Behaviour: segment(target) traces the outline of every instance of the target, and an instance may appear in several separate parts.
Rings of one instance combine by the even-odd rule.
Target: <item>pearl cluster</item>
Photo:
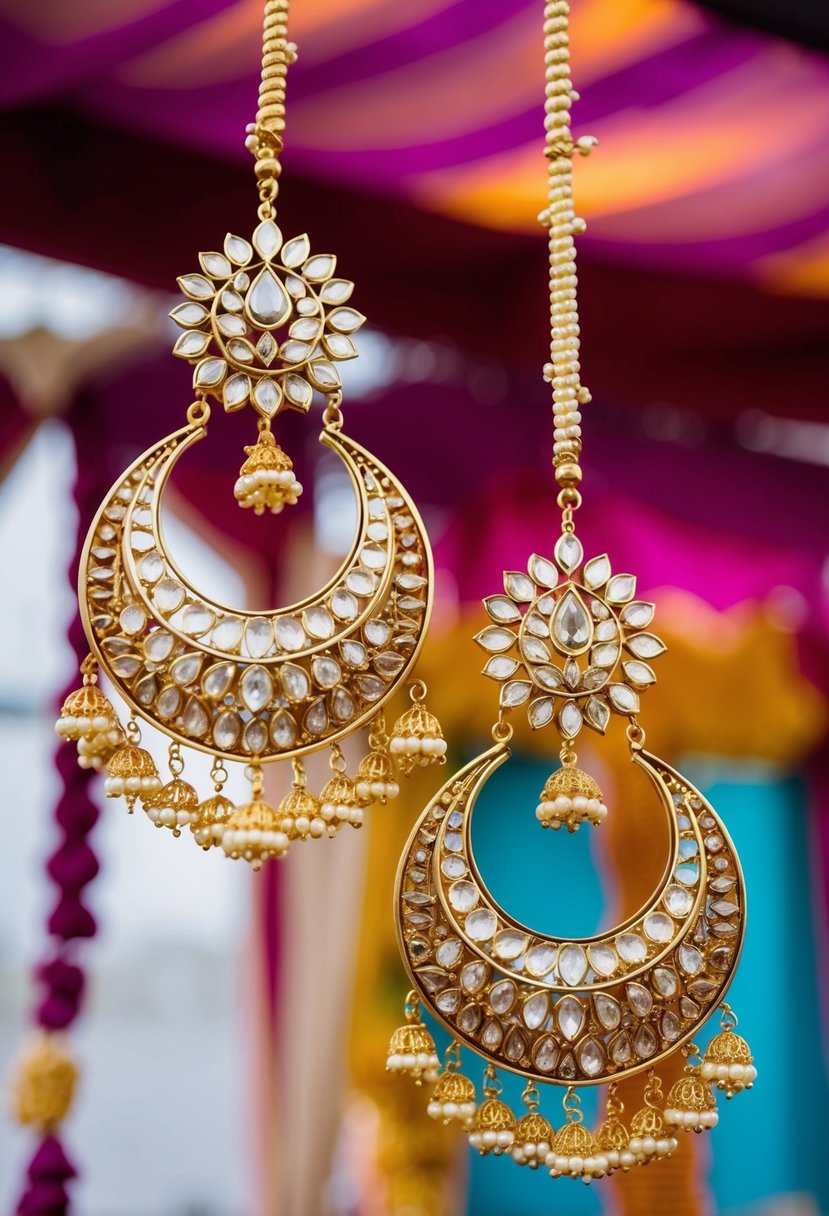
[[[590,392],[580,384],[579,337],[575,243],[573,237],[586,229],[585,223],[575,215],[572,192],[572,156],[575,151],[587,156],[596,140],[585,136],[574,143],[570,131],[570,108],[575,97],[570,78],[568,21],[570,5],[564,0],[555,0],[545,5],[544,22],[545,50],[545,127],[549,165],[548,204],[539,219],[549,230],[550,295],[551,317],[551,362],[544,367],[544,375],[553,387],[554,435],[554,464],[578,462],[581,449],[581,405],[590,402]]]
[[[433,762],[444,763],[447,747],[439,720],[420,703],[421,691],[414,690],[415,703],[395,722],[390,739],[390,752],[406,776],[419,766],[426,766]]]
[[[387,752],[376,747],[359,764],[355,779],[355,788],[357,799],[365,806],[377,803],[385,805],[387,801],[396,798],[399,793],[399,783],[397,782],[393,764]]]
[[[439,1078],[431,1099],[427,1106],[427,1114],[432,1118],[446,1124],[456,1121],[469,1129],[477,1111],[475,1088],[471,1080],[458,1071],[448,1068]]]
[[[579,795],[572,797],[561,794],[553,800],[541,800],[536,809],[536,816],[543,826],[556,830],[565,825],[571,833],[578,830],[581,823],[587,821],[594,825],[599,825],[607,816],[607,808],[603,802],[596,798],[586,798]]]
[[[188,826],[198,814],[198,797],[195,790],[192,786],[177,777],[166,785],[151,793],[143,799],[143,809],[152,823],[159,828],[170,828],[175,836],[180,836],[181,828]]]
[[[715,1083],[718,1088],[726,1091],[728,1097],[735,1093],[752,1087],[753,1083],[757,1076],[757,1069],[752,1063],[746,1064],[734,1063],[728,1064],[705,1060],[701,1067],[702,1074],[705,1080]]]
[[[418,1085],[423,1082],[432,1083],[438,1079],[439,1071],[439,1061],[432,1036],[419,1019],[419,1014],[413,1009],[407,1008],[407,1023],[395,1030],[391,1038],[386,1061],[387,1071],[409,1075]]]
[[[275,514],[280,513],[285,505],[295,505],[304,489],[291,470],[259,469],[254,472],[240,476],[234,484],[234,496],[243,508],[253,508],[255,514],[260,515],[269,510]]]
[[[716,1109],[704,1110],[695,1110],[666,1107],[664,1114],[665,1122],[669,1125],[681,1129],[694,1131],[709,1130],[716,1126],[718,1122],[718,1113]]]
[[[487,1097],[476,1113],[473,1129],[468,1134],[469,1145],[483,1155],[492,1154],[498,1156],[510,1149],[514,1141],[516,1121],[508,1106],[497,1097]]]
[[[143,800],[149,795],[161,788],[162,783],[152,757],[146,750],[131,743],[126,743],[113,754],[107,765],[107,775],[104,786],[106,796],[112,798],[124,796],[131,811],[137,798]]]

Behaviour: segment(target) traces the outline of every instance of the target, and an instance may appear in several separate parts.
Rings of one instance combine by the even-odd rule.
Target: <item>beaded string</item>
[[[288,67],[297,60],[296,46],[287,41],[289,0],[267,0],[264,19],[262,65],[256,121],[247,127],[246,145],[256,159],[255,169],[261,202],[259,213],[261,219],[272,219],[275,214],[275,202],[278,192],[278,180],[281,170],[279,158],[284,148],[286,79]]]
[[[575,214],[572,187],[572,158],[575,152],[587,156],[597,141],[588,135],[574,142],[570,128],[570,109],[578,95],[571,86],[569,56],[569,0],[550,0],[544,8],[545,89],[545,154],[548,159],[548,202],[539,219],[549,232],[551,342],[550,361],[544,368],[544,377],[552,386],[554,425],[553,462],[557,480],[562,489],[559,505],[574,507],[580,502],[576,488],[581,479],[579,460],[581,452],[581,407],[591,400],[589,390],[580,383],[580,348],[577,291],[575,236],[585,232],[586,222]]]

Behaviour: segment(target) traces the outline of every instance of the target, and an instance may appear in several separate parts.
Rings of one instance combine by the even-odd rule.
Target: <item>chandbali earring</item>
[[[586,227],[572,208],[572,156],[589,152],[595,140],[571,138],[567,2],[545,4],[546,154],[549,164],[549,202],[540,219],[550,232],[551,359],[543,372],[553,391],[555,473],[562,531],[549,556],[531,555],[526,572],[506,571],[503,591],[484,600],[491,623],[476,636],[487,657],[483,672],[500,684],[500,711],[492,732],[495,745],[453,776],[419,816],[399,863],[394,912],[403,958],[413,986],[407,1001],[406,1044],[389,1052],[388,1067],[422,1082],[434,1073],[435,1045],[420,1012],[425,1009],[449,1030],[454,1046],[427,1109],[433,1117],[462,1122],[473,1148],[585,1181],[671,1155],[681,1132],[709,1130],[717,1121],[715,1089],[729,1097],[751,1087],[757,1073],[748,1045],[735,1031],[736,1019],[723,999],[737,965],[745,927],[745,887],[738,857],[720,818],[708,801],[685,777],[645,749],[645,733],[638,720],[640,696],[656,679],[650,663],[666,649],[650,628],[655,606],[636,598],[636,577],[612,571],[608,555],[586,557],[573,520],[581,500],[582,409],[591,399],[580,380],[574,237]],[[600,787],[577,766],[576,741],[584,727],[603,735],[616,715],[626,718],[631,760],[647,775],[667,818],[670,844],[664,876],[644,907],[626,921],[586,940],[546,935],[520,923],[497,903],[481,880],[472,845],[471,819],[478,793],[495,770],[508,759],[513,712],[526,712],[533,729],[554,728],[561,740],[561,768],[546,782],[536,812],[542,826],[572,830],[601,822],[607,813]],[[499,1095],[498,1067],[527,1077],[527,1115],[517,1118]],[[605,1117],[594,1133],[584,1123],[577,1088],[605,1083],[609,1086]],[[641,1106],[626,1125],[615,1083],[635,1073],[647,1073]],[[538,1084],[565,1086],[564,1117],[557,1131],[541,1109]],[[660,1061],[682,1048],[688,1061],[684,1074],[665,1097],[655,1070]],[[719,1005],[723,1025],[702,1059],[689,1042]],[[486,1061],[481,1095],[461,1071],[461,1048]]]
[[[285,120],[285,83],[297,50],[287,39],[288,0],[268,0],[265,10],[263,61],[258,114],[248,133],[260,200],[258,224],[250,237],[227,234],[221,250],[200,254],[200,271],[178,278],[186,300],[170,314],[182,330],[173,352],[193,365],[194,401],[187,410],[186,425],[152,446],[117,480],[91,525],[79,572],[79,601],[91,652],[82,666],[83,684],[64,704],[56,730],[77,744],[80,764],[106,771],[106,794],[141,806],[155,825],[178,835],[187,827],[198,844],[253,863],[284,854],[293,840],[334,835],[346,824],[359,828],[366,808],[396,796],[398,773],[443,760],[446,747],[439,724],[421,703],[426,693],[420,681],[411,686],[412,707],[387,731],[382,708],[411,671],[424,641],[433,599],[433,565],[428,539],[414,504],[390,471],[344,433],[339,363],[357,356],[353,336],[365,319],[350,303],[353,283],[336,275],[335,255],[313,252],[306,234],[284,238],[275,220]],[[317,392],[324,401],[320,441],[344,462],[357,497],[357,537],[340,569],[320,591],[288,607],[246,613],[214,602],[191,584],[169,556],[160,522],[161,501],[169,476],[183,453],[205,437],[213,401],[229,412],[251,407],[259,429],[233,488],[241,508],[279,513],[302,493],[290,459],[275,440],[271,424],[287,408],[307,413]],[[184,777],[184,746],[211,754],[214,789],[203,799]],[[293,787],[277,808],[263,794],[263,764],[290,759]],[[141,746],[140,719],[168,737],[170,780],[163,781],[149,752]],[[331,748],[331,778],[317,796],[307,788],[303,757],[326,746]],[[237,807],[222,793],[229,761],[244,761],[251,784],[249,801]],[[338,742],[368,725],[370,750],[350,779]],[[132,711],[125,726],[99,684],[102,673]]]

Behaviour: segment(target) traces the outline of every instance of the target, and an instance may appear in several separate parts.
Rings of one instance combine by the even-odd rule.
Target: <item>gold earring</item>
[[[398,865],[394,912],[404,963],[423,1008],[445,1026],[456,1042],[487,1060],[487,1099],[478,1109],[469,1141],[483,1153],[519,1143],[512,1156],[523,1165],[537,1160],[549,1123],[533,1124],[532,1140],[498,1096],[497,1067],[527,1077],[536,1116],[538,1083],[567,1086],[566,1122],[551,1141],[544,1162],[552,1174],[592,1178],[669,1156],[676,1146],[672,1128],[711,1128],[717,1120],[712,1084],[730,1094],[749,1087],[757,1074],[746,1042],[733,1033],[736,1021],[726,1005],[723,1026],[698,1068],[665,1099],[653,1067],[689,1042],[724,997],[738,963],[745,927],[745,884],[736,850],[712,804],[681,774],[645,749],[645,733],[638,719],[641,695],[656,679],[650,664],[666,647],[650,629],[655,606],[636,598],[635,576],[613,572],[608,555],[587,556],[576,533],[575,514],[581,504],[582,407],[591,400],[580,379],[574,236],[585,229],[572,204],[572,156],[589,152],[595,140],[573,140],[568,119],[573,95],[568,62],[568,3],[558,0],[545,5],[546,118],[549,202],[540,219],[550,232],[551,359],[543,373],[552,390],[554,420],[553,457],[562,531],[550,555],[531,555],[526,572],[506,571],[503,591],[483,601],[491,622],[476,638],[488,656],[483,671],[500,684],[500,711],[492,732],[495,745],[452,776],[419,816]],[[631,759],[648,777],[667,820],[670,843],[665,874],[640,912],[589,939],[547,935],[517,921],[483,885],[475,859],[470,825],[477,797],[488,778],[510,758],[511,714],[525,711],[534,730],[552,726],[560,737],[562,767],[545,785],[536,813],[543,826],[576,828],[583,822],[600,823],[607,809],[596,782],[576,767],[576,739],[586,727],[603,736],[615,716],[626,718]],[[577,1087],[609,1084],[607,1114],[595,1137],[583,1123]],[[643,1104],[625,1128],[615,1089],[617,1079],[648,1071]],[[416,925],[408,912],[415,891],[421,904]]]
[[[335,255],[313,251],[305,233],[285,239],[275,220],[285,120],[285,82],[297,50],[287,39],[288,0],[268,0],[265,10],[262,74],[257,119],[247,130],[259,193],[259,221],[250,238],[229,233],[220,250],[200,254],[200,270],[178,278],[186,300],[170,314],[183,331],[173,352],[193,365],[194,397],[182,427],[152,445],[124,472],[98,510],[89,532],[79,575],[80,608],[91,652],[83,667],[84,685],[66,701],[57,730],[78,744],[80,763],[107,769],[106,794],[141,803],[153,822],[178,834],[188,825],[197,843],[258,865],[286,852],[292,841],[333,835],[346,823],[359,828],[366,807],[396,795],[398,771],[442,759],[445,746],[437,720],[420,706],[422,686],[411,688],[419,717],[386,736],[383,707],[411,672],[425,639],[433,598],[433,567],[428,538],[412,499],[392,473],[345,433],[338,363],[358,355],[353,337],[365,319],[350,303],[353,283],[337,275]],[[180,456],[205,437],[213,403],[231,412],[251,406],[259,429],[233,488],[239,504],[256,512],[281,511],[302,493],[291,463],[274,438],[271,427],[285,409],[309,412],[315,392],[323,397],[321,442],[345,463],[358,503],[357,537],[339,570],[321,590],[290,606],[249,613],[209,599],[179,570],[169,555],[160,522],[160,507],[167,482]],[[203,801],[182,775],[185,746],[213,756],[214,794]],[[264,797],[262,766],[281,759],[294,763],[293,789],[276,809]],[[344,775],[338,742],[367,725],[372,749],[353,782]],[[302,759],[330,746],[336,772],[319,800],[307,789]],[[156,766],[140,740],[139,718],[170,739],[171,781],[163,787]],[[244,763],[251,783],[251,800],[237,808],[221,793],[230,760]],[[100,670],[133,714],[125,733],[97,682]]]

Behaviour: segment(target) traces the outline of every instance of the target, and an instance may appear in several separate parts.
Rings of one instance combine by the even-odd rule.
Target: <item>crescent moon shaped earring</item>
[[[170,314],[183,331],[173,352],[193,365],[194,398],[183,426],[150,447],[120,476],[92,522],[79,571],[79,602],[91,653],[82,668],[83,686],[65,702],[56,730],[77,743],[80,764],[106,771],[106,794],[141,806],[155,825],[179,835],[185,827],[205,850],[215,846],[258,867],[268,858],[284,854],[294,840],[335,835],[344,825],[361,826],[366,808],[398,794],[398,771],[443,760],[446,747],[438,721],[421,704],[426,691],[419,682],[412,686],[413,705],[389,733],[382,708],[411,671],[425,639],[433,598],[433,565],[428,539],[413,501],[389,470],[344,433],[339,363],[358,355],[352,337],[366,319],[349,303],[354,284],[336,274],[335,255],[313,252],[306,234],[284,238],[275,220],[284,129],[286,73],[297,51],[287,40],[288,0],[268,0],[265,9],[263,59],[258,115],[248,132],[260,200],[258,224],[250,237],[227,234],[221,250],[200,254],[200,271],[178,278],[186,300]],[[320,441],[345,463],[357,499],[357,536],[339,571],[320,591],[288,607],[247,613],[215,602],[194,587],[169,556],[159,518],[167,479],[182,454],[205,437],[213,401],[231,412],[251,406],[259,428],[233,488],[240,507],[276,513],[295,502],[303,490],[270,428],[286,408],[308,413],[316,391],[325,400]],[[280,759],[292,762],[293,787],[277,808],[263,794],[263,765]],[[210,753],[214,790],[204,799],[184,777],[184,747]],[[330,747],[332,776],[317,797],[307,789],[303,757],[323,747]],[[164,783],[149,752],[141,746],[140,719],[168,738],[170,779]],[[369,752],[350,779],[338,742],[364,725],[369,728]],[[222,793],[230,760],[244,762],[251,783],[250,800],[237,807]],[[132,711],[126,726],[97,684],[101,672]]]
[[[573,520],[581,501],[582,408],[591,400],[580,379],[574,236],[586,227],[572,208],[572,157],[590,152],[595,140],[571,137],[569,114],[574,95],[570,81],[567,2],[556,0],[545,5],[546,150],[549,166],[549,204],[539,219],[549,230],[552,337],[544,378],[552,386],[555,470],[562,530],[549,555],[531,555],[526,571],[506,571],[503,590],[483,601],[490,621],[476,639],[487,655],[483,673],[500,684],[500,711],[492,732],[495,745],[452,776],[419,816],[399,862],[394,913],[403,959],[413,986],[406,1003],[406,1022],[392,1041],[386,1067],[422,1083],[437,1080],[427,1113],[438,1120],[462,1122],[473,1148],[586,1181],[672,1154],[680,1132],[709,1130],[717,1121],[715,1088],[729,1096],[751,1087],[757,1073],[747,1043],[735,1033],[736,1018],[723,1000],[737,966],[745,927],[745,885],[736,851],[715,809],[684,776],[645,749],[645,733],[639,722],[640,696],[656,679],[651,664],[666,648],[650,629],[655,606],[636,597],[636,577],[613,571],[607,554],[586,557]],[[608,812],[598,784],[577,766],[576,740],[585,727],[603,735],[616,715],[626,719],[631,759],[646,774],[668,821],[669,847],[664,874],[648,902],[626,921],[590,938],[556,937],[524,925],[498,904],[481,879],[472,847],[471,821],[477,795],[492,773],[510,757],[510,714],[526,712],[533,729],[553,728],[561,739],[560,768],[547,780],[535,812],[542,828],[575,830],[602,822]],[[594,1133],[585,1125],[577,1090],[602,1083],[609,1087],[604,1118]],[[518,1118],[501,1097],[498,1068],[524,1075],[527,1113]],[[636,1072],[646,1074],[642,1104],[626,1124],[615,1084]],[[444,1071],[439,1073],[434,1042],[421,1016],[424,1008],[453,1036]],[[563,1121],[556,1132],[551,1113],[541,1111],[540,1083],[565,1087]],[[686,1056],[684,1074],[665,1096],[655,1068],[677,1050]],[[719,1006],[723,1025],[702,1059],[691,1040]],[[462,1048],[485,1063],[481,1093],[461,1071]]]

